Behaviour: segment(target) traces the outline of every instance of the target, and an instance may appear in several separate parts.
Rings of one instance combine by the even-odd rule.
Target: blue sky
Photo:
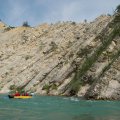
[[[33,26],[39,25],[39,24],[47,22],[48,23],[53,23],[59,21],[72,21],[81,22],[85,19],[89,20],[90,21],[94,19],[98,16],[102,14],[106,14],[108,13],[112,14],[118,4],[120,4],[120,0],[0,0],[0,19],[9,25],[18,26],[22,24],[24,20],[25,21],[28,21],[29,24]]]

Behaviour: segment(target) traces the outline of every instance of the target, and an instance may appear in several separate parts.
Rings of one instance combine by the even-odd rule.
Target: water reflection
[[[94,116],[90,114],[81,114],[83,115],[75,116],[74,116],[72,120],[119,120],[119,117],[118,116],[114,116],[108,115],[110,116],[103,116],[105,117],[101,116]]]
[[[89,114],[84,114],[77,116],[73,117],[73,120],[96,120],[95,117]]]

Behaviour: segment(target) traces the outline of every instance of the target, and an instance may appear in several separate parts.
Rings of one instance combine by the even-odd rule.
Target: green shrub
[[[15,85],[11,85],[10,88],[9,88],[11,93],[15,93],[17,91],[20,93],[24,93],[24,89],[20,87],[18,87]]]
[[[27,55],[25,56],[25,60],[27,60],[31,58],[33,56]]]
[[[76,22],[73,22],[70,24],[75,25],[76,25]]]
[[[4,32],[10,31],[12,29],[10,27],[6,27],[4,30]]]
[[[30,27],[30,26],[26,20],[25,23],[24,21],[22,26],[26,27]]]
[[[120,13],[120,5],[117,6],[115,11],[118,13]]]
[[[51,86],[47,84],[45,84],[42,89],[42,90],[46,90],[47,93],[49,93],[49,90]]]
[[[9,89],[11,90],[15,90],[17,87],[15,85],[11,85]]]
[[[86,56],[91,53],[91,48],[85,47],[87,48],[83,48],[80,50],[81,51],[76,54],[80,57]]]
[[[52,90],[57,90],[57,85],[56,84],[52,84],[51,87]]]

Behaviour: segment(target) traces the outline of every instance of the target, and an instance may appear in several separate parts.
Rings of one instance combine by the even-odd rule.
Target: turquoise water
[[[19,99],[8,99],[8,97],[4,95],[0,96],[0,120],[120,120],[120,102],[118,101],[91,101],[81,100],[77,98],[69,97],[71,98],[65,97],[61,97],[43,96],[35,96],[31,99],[25,99],[27,100]]]

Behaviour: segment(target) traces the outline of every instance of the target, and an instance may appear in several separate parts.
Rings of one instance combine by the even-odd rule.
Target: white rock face
[[[112,19],[110,16],[102,15],[90,23],[81,23],[67,22],[57,23],[53,25],[44,24],[36,27],[35,28],[25,27],[10,28],[6,25],[0,22],[0,92],[3,93],[9,92],[10,85],[24,86],[24,89],[39,94],[62,95],[69,94],[70,90],[68,86],[73,79],[75,75],[78,66],[82,66],[87,57],[91,56],[95,51],[101,44],[100,39],[96,38],[107,25]],[[111,53],[117,48],[119,44],[112,42],[110,46],[93,66],[90,71],[88,71],[84,77],[86,81],[92,77],[98,77],[101,73],[104,67],[109,64],[109,59],[104,57],[107,52]],[[106,96],[106,94],[109,96],[113,95],[109,93],[109,88],[115,88],[119,87],[119,83],[113,80],[109,85],[112,87],[106,88],[106,93],[100,93],[102,96]],[[77,95],[80,96],[84,96],[90,86],[91,85],[86,85],[81,87],[81,88]],[[117,76],[119,76],[120,75],[118,72]],[[119,79],[118,77],[115,79]]]

